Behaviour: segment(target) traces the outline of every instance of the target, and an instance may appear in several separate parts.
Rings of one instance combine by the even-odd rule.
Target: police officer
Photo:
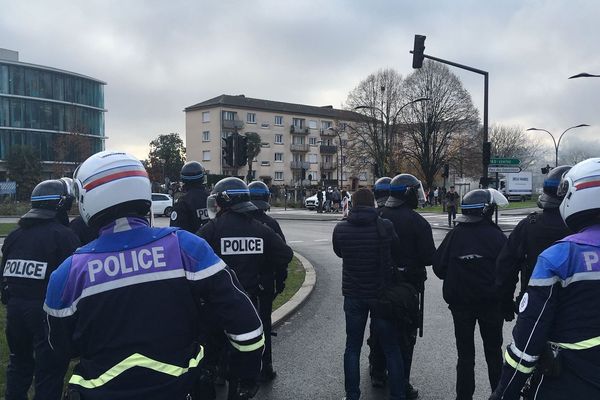
[[[415,286],[421,297],[421,304],[424,294],[424,283],[427,278],[425,267],[431,264],[435,248],[431,226],[420,214],[413,210],[418,207],[420,201],[424,201],[424,192],[421,182],[414,176],[410,174],[399,174],[390,181],[390,195],[380,213],[381,217],[392,221],[396,232],[402,244],[399,268],[404,274],[408,282]],[[406,333],[405,342],[402,349],[407,392],[407,398],[411,399],[418,397],[418,391],[412,387],[409,381],[413,354],[416,341],[417,327],[410,327]],[[423,311],[421,309],[421,325]]]
[[[529,280],[539,254],[554,243],[568,235],[569,231],[559,213],[559,206],[562,200],[557,194],[558,185],[563,175],[570,170],[571,166],[560,166],[553,169],[548,175],[543,184],[543,193],[538,200],[538,205],[543,211],[532,213],[518,224],[510,235],[497,260],[497,278],[496,282],[504,298],[503,305],[504,314],[508,317],[514,313],[519,302],[527,288]],[[520,292],[515,302],[512,301],[518,279],[520,273]]]
[[[505,351],[505,361],[500,382],[491,399],[517,400],[525,381],[535,368],[543,373],[539,385],[531,390],[538,399],[599,399],[600,394],[600,309],[597,302],[600,284],[600,158],[592,158],[577,164],[563,176],[556,195],[565,197],[559,207],[562,218],[574,234],[566,237],[542,252],[538,257],[526,291],[519,305],[519,315],[513,331],[513,341]]]
[[[276,375],[272,365],[271,333],[272,325],[271,317],[272,309],[272,303],[275,297],[284,290],[287,277],[287,264],[273,269],[270,268],[265,271],[261,272],[261,279],[260,288],[258,296],[258,309],[263,325],[265,336],[265,350],[263,354],[263,365],[260,378],[263,381],[268,381],[274,379]],[[248,186],[251,202],[256,206],[257,210],[249,212],[253,217],[269,227],[279,235],[281,239],[285,242],[285,237],[278,222],[273,218],[265,213],[270,207],[270,192],[266,184],[260,181],[253,181]]]
[[[5,399],[10,400],[25,400],[33,377],[35,384],[35,399],[60,399],[62,391],[64,375],[68,365],[68,358],[56,356],[46,339],[43,303],[50,275],[79,245],[79,240],[71,230],[58,221],[60,214],[63,220],[72,203],[72,197],[65,182],[60,180],[46,180],[35,186],[31,196],[31,210],[20,219],[18,228],[9,234],[2,247],[3,256],[0,271],[0,280],[2,285],[3,303],[7,305],[7,316],[6,335],[10,353],[9,362],[6,372],[7,378]]]
[[[151,184],[141,162],[125,152],[104,151],[89,157],[75,172],[74,185],[80,213],[85,222],[100,232],[99,238],[79,249],[52,274],[44,307],[48,315],[49,341],[57,352],[71,358],[78,357],[79,361],[69,382],[69,399],[191,399],[199,365],[203,362],[203,348],[198,345],[199,304],[203,303],[213,311],[234,349],[245,356],[239,359],[240,378],[235,387],[238,398],[249,398],[255,393],[264,339],[260,321],[252,304],[243,293],[235,276],[204,240],[184,230],[171,228],[151,228],[145,217],[151,210]]]
[[[497,205],[508,206],[508,200],[499,192],[494,189],[476,189],[467,193],[461,203],[462,215],[457,218],[458,226],[448,233],[435,253],[433,261],[433,270],[438,277],[443,280],[443,296],[451,311],[454,325],[458,358],[457,367],[456,400],[472,400],[475,388],[475,357],[474,330],[477,323],[481,334],[491,390],[495,389],[500,376],[502,365],[502,332],[503,320],[498,296],[494,289],[496,259],[507,239],[501,229],[491,220]]]
[[[245,291],[260,312],[259,293],[264,274],[269,277],[281,275],[294,255],[291,249],[275,231],[253,218],[251,213],[258,209],[251,201],[248,187],[241,179],[231,177],[220,180],[215,186],[207,200],[208,212],[212,219],[198,231],[198,235],[206,240],[214,250],[235,272]],[[237,378],[234,373],[230,373],[230,383]],[[231,362],[230,367],[235,363]]]
[[[204,167],[198,161],[190,161],[185,163],[181,170],[180,176],[185,194],[175,202],[171,216],[170,226],[175,227],[179,227],[195,234],[201,226],[208,222],[209,219],[206,208],[206,201],[208,194],[205,188],[205,179],[206,175]]]
[[[375,183],[373,190],[374,197],[377,204],[377,208],[383,209],[387,200],[388,200],[390,193],[390,183],[392,179],[389,177],[380,177]]]

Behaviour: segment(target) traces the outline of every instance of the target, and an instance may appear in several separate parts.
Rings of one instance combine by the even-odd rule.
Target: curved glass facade
[[[13,145],[25,145],[33,147],[43,161],[70,161],[77,162],[104,148],[104,106],[103,83],[98,81],[62,71],[46,69],[20,63],[11,63],[0,61],[0,159],[5,159]]]

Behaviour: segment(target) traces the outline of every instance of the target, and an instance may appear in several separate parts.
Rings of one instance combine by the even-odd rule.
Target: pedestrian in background
[[[317,193],[317,212],[319,213],[323,213],[324,202],[324,198],[323,193],[324,189],[320,188],[318,188]]]
[[[472,400],[475,388],[475,376],[474,372],[475,360],[474,329],[477,322],[481,334],[491,390],[492,392],[499,381],[502,365],[502,335],[503,317],[498,296],[494,290],[496,259],[507,239],[501,230],[491,219],[497,204],[509,204],[503,195],[493,189],[477,189],[465,194],[461,206],[462,214],[456,227],[448,233],[434,255],[433,268],[436,275],[443,280],[443,297],[449,306],[453,318],[458,356],[456,386],[456,400]]]
[[[436,205],[436,207],[439,203],[439,188],[437,187],[435,187],[434,192],[434,205]]]
[[[448,216],[448,226],[451,227],[455,224],[457,208],[460,196],[455,191],[455,187],[450,185],[450,191],[446,193],[445,198],[446,205],[446,209]]]
[[[363,188],[353,194],[353,206],[346,220],[338,223],[334,229],[332,242],[334,253],[343,260],[342,273],[342,290],[344,297],[344,308],[346,323],[346,344],[344,356],[344,368],[346,400],[356,400],[360,399],[360,356],[367,319],[370,314],[374,332],[382,346],[385,355],[390,385],[390,400],[404,399],[403,362],[398,341],[397,328],[395,322],[378,315],[376,309],[379,293],[385,283],[392,278],[392,267],[399,262],[397,250],[401,245],[390,221],[378,217],[373,195],[370,190]]]

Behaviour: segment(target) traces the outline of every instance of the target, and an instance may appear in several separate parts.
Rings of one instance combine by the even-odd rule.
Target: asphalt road
[[[331,235],[336,222],[330,221],[281,221],[280,223],[291,246],[313,263],[317,274],[317,282],[314,292],[304,306],[284,323],[278,330],[278,336],[273,339],[274,366],[279,375],[273,383],[262,387],[256,398],[263,400],[279,399],[318,400],[340,399],[345,395],[343,384],[343,356],[345,341],[343,305],[341,290],[341,260],[333,252],[331,246]],[[441,295],[441,282],[431,271],[426,286],[426,305],[424,329],[424,337],[418,339],[411,381],[419,390],[421,399],[446,399],[454,397],[456,355],[454,335],[451,315]],[[361,359],[361,399],[370,400],[387,398],[385,390],[372,388],[368,374],[367,352],[368,347],[365,342]],[[474,398],[480,399],[487,398],[490,392],[481,341],[477,338],[476,377],[477,386]],[[443,239],[447,230],[434,229],[434,238],[437,246]],[[504,328],[505,345],[510,339],[511,325]],[[507,218],[505,225],[514,225],[518,220],[513,221]],[[434,227],[438,222],[438,217],[431,217]]]

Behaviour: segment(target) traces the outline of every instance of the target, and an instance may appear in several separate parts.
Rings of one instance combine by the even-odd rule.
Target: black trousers
[[[58,356],[51,348],[47,338],[45,327],[45,314],[42,308],[42,302],[15,298],[9,300],[7,307],[7,313],[6,336],[10,353],[8,366],[6,372],[6,400],[28,400],[27,394],[33,380],[35,388],[34,400],[57,400],[61,398],[64,377],[67,369],[69,360]]]
[[[417,329],[399,326],[397,334],[403,361],[403,372],[406,386],[410,383],[410,376],[412,364],[414,349],[416,342]],[[373,326],[371,322],[370,327],[370,336],[367,341],[370,348],[369,358],[370,372],[373,377],[384,378],[386,373],[386,359],[382,347],[373,331]]]
[[[274,295],[273,293],[263,292],[258,296],[258,308],[259,316],[262,322],[265,340],[265,346],[262,358],[262,362],[263,368],[272,365],[272,320],[271,318]]]
[[[490,393],[495,389],[500,379],[503,362],[502,355],[502,334],[503,318],[498,307],[461,308],[451,307],[454,324],[456,343],[458,356],[456,390],[458,400],[472,400],[475,388],[475,376],[474,372],[475,362],[475,349],[474,338],[475,324],[479,324],[480,333],[483,341],[484,353],[488,369],[488,375],[490,387]]]
[[[448,225],[451,226],[453,220],[454,221],[456,218],[456,206],[447,206],[448,220]]]

